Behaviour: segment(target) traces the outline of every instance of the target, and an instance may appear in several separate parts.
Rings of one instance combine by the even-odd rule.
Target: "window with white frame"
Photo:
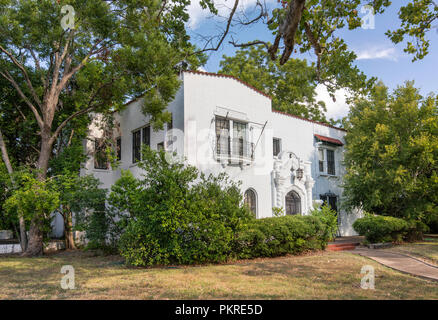
[[[277,138],[273,138],[273,156],[278,156],[281,151],[281,139]]]
[[[334,175],[336,175],[336,171],[335,166],[336,168],[335,155],[335,150],[326,148],[319,148],[318,151],[318,160],[319,172],[323,174]]]
[[[132,162],[135,163],[139,161],[141,161],[141,149],[142,145],[146,145],[150,147],[150,126],[147,126],[140,129],[138,129],[132,132]]]
[[[244,202],[245,204],[255,217],[257,217],[257,197],[255,192],[252,188],[245,190],[244,198]]]
[[[241,159],[245,158],[249,158],[253,156],[253,144],[248,141],[248,123],[241,121],[233,120],[218,116],[216,116],[215,120],[216,142],[216,153],[218,157],[223,159],[225,157],[229,159],[233,158],[237,158]]]
[[[108,158],[107,147],[108,146],[107,141],[103,138],[96,138],[94,142],[94,169],[97,169],[106,170],[110,169],[110,163]]]

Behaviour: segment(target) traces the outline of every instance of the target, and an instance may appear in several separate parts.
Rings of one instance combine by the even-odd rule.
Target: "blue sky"
[[[374,29],[341,30],[337,33],[346,41],[350,49],[354,50],[358,57],[355,63],[367,76],[374,76],[383,81],[389,88],[393,89],[407,80],[414,80],[415,84],[423,95],[433,92],[438,93],[438,27],[429,32],[427,36],[430,41],[429,54],[422,60],[412,62],[412,56],[402,51],[405,47],[403,43],[395,45],[386,37],[385,32],[389,29],[394,30],[400,25],[398,14],[399,8],[408,1],[395,1],[383,14],[375,16]],[[217,19],[213,19],[195,4],[190,9],[191,19],[189,26],[194,42],[199,45],[203,43],[195,34],[211,35],[220,33],[220,28],[224,26],[224,22]],[[264,23],[246,28],[234,29],[231,35],[237,41],[243,42],[258,39],[273,42],[273,37]],[[219,51],[210,53],[208,62],[203,68],[210,72],[215,72],[219,70],[219,63],[223,55],[233,56],[236,49],[227,42],[232,39],[228,37]],[[346,114],[349,110],[344,104],[340,91],[336,104],[328,102],[328,115],[337,118]],[[254,7],[255,0],[244,0],[241,8],[246,14],[250,14]],[[230,6],[235,2],[231,0],[220,0],[226,5],[218,8],[224,16],[230,11],[225,6]],[[318,88],[321,99],[328,99],[324,89]],[[267,0],[267,4],[272,7],[278,5],[276,1]],[[314,59],[311,54],[305,54],[300,57],[310,60]],[[362,17],[366,12],[358,13]]]

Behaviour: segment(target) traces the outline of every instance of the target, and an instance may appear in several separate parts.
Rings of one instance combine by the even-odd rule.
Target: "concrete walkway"
[[[396,270],[416,276],[437,281],[438,281],[438,266],[426,263],[422,261],[412,257],[402,254],[387,251],[383,249],[370,249],[361,247],[354,250],[348,251],[349,252],[370,258],[386,266]]]

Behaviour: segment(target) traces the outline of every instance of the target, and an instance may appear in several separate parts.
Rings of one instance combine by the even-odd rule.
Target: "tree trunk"
[[[6,145],[3,138],[2,132],[0,130],[0,147],[2,155],[2,157],[8,172],[11,178],[12,183],[13,182],[12,173],[13,175],[13,170],[7,151]],[[20,243],[21,248],[24,253],[27,248],[27,239],[25,222],[23,216],[19,215]]]
[[[63,214],[64,224],[64,229],[65,241],[66,249],[76,249],[76,248],[73,235],[72,213],[68,208],[67,208],[64,215]]]
[[[41,226],[41,221],[35,218],[32,218],[29,233],[29,241],[27,249],[24,254],[26,256],[39,256],[43,254],[43,234]],[[46,179],[50,156],[52,151],[52,145],[50,142],[50,134],[44,131],[41,135],[41,146],[37,169],[39,169],[38,178],[40,181],[44,181]]]
[[[37,219],[33,218],[31,222],[29,233],[29,241],[27,249],[24,253],[23,255],[26,256],[39,256],[43,254],[43,232],[40,230],[42,229],[40,223]]]

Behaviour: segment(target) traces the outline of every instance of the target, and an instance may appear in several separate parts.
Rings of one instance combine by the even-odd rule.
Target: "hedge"
[[[323,249],[327,246],[326,228],[319,218],[312,216],[284,216],[280,217],[276,217],[259,219],[255,220],[249,225],[247,229],[239,234],[236,241],[236,253],[238,258],[274,257],[289,254],[298,254],[306,251],[313,250]]]
[[[428,228],[425,224],[419,221],[408,221],[398,218],[386,216],[366,216],[366,217],[357,219],[353,224],[353,228],[361,235],[366,237],[367,242],[371,243],[394,242],[400,242],[404,240],[411,241],[422,238],[424,232],[426,232]]]

